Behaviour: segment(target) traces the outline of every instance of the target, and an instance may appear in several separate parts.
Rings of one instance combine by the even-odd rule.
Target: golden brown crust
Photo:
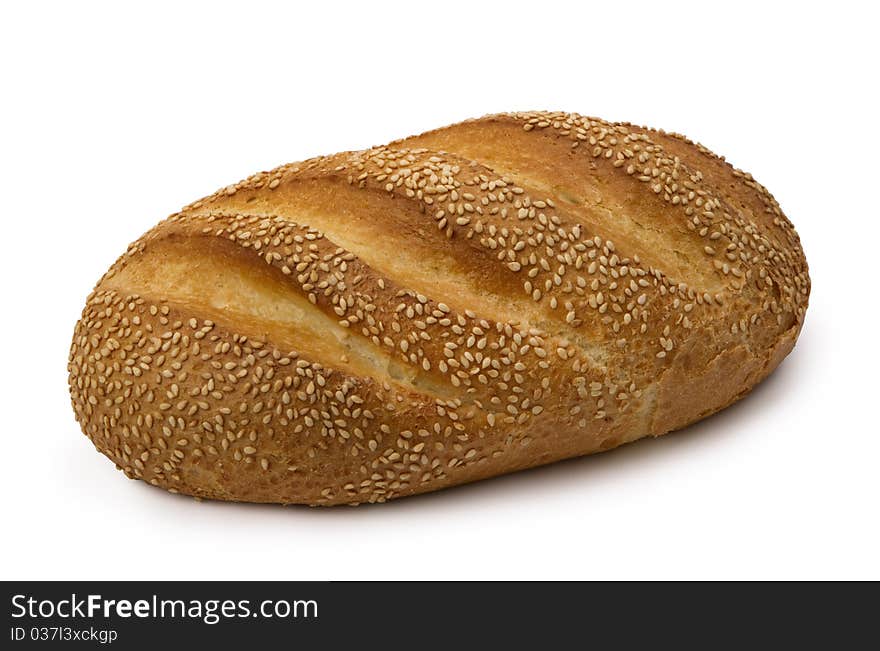
[[[487,116],[363,152],[349,152],[288,165],[229,186],[173,215],[135,242],[96,286],[76,327],[69,363],[72,402],[84,433],[127,474],[180,493],[230,500],[319,504],[371,502],[422,492],[599,450],[678,428],[732,403],[773,370],[794,345],[808,301],[809,277],[797,234],[768,192],[748,176],[680,136],[568,114],[530,113]]]

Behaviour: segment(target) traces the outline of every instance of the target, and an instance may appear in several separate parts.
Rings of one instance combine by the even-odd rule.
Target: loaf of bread
[[[193,203],[160,223],[131,245],[95,287],[75,328],[68,364],[72,404],[85,435],[128,476],[176,492],[212,499],[326,505],[384,501],[608,449],[645,436],[659,436],[710,415],[744,396],[791,352],[803,322],[811,284],[797,233],[767,190],[750,176],[680,135],[565,113],[536,112],[490,115],[371,149],[322,157],[260,173]]]

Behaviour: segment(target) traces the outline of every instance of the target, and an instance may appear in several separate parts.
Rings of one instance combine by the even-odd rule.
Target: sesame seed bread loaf
[[[793,348],[804,319],[811,283],[797,233],[765,188],[712,153],[679,135],[572,114],[538,112],[490,115],[364,151],[339,153],[260,173],[185,207],[136,240],[96,285],[76,326],[69,358],[69,386],[76,417],[93,444],[129,476],[177,492],[213,499],[322,505],[384,501],[603,450],[680,428],[737,401],[772,371]]]

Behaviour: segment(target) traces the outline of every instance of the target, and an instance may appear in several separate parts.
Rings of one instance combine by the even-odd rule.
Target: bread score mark
[[[279,216],[313,227],[333,242],[352,253],[378,273],[397,284],[449,305],[460,313],[471,311],[493,321],[513,324],[534,323],[552,318],[551,310],[523,296],[510,281],[508,262],[499,262],[495,253],[482,248],[472,239],[446,236],[433,218],[412,205],[406,211],[407,200],[384,191],[368,192],[348,184],[343,177],[331,178],[296,178],[281,186],[271,195],[256,195],[243,201],[244,193],[217,201],[223,209],[229,204],[246,214],[268,217]],[[325,190],[329,181],[337,184],[332,196]]]
[[[446,399],[458,397],[460,392],[440,377],[423,372],[420,368],[401,361],[327,315],[292,288],[290,278],[249,251],[223,239],[206,236],[189,236],[171,235],[148,243],[143,250],[129,257],[124,265],[102,283],[103,287],[122,293],[156,298],[176,308],[181,314],[196,313],[209,316],[220,325],[232,322],[245,325],[235,327],[242,335],[268,339],[277,347],[286,347],[306,355],[310,360],[357,375],[375,378],[381,383],[389,379],[406,389]]]
[[[589,232],[614,241],[622,255],[638,256],[641,260],[664,273],[674,282],[684,282],[695,290],[716,293],[724,290],[725,283],[736,280],[715,274],[698,238],[691,235],[685,219],[678,219],[653,193],[643,193],[641,188],[627,188],[637,182],[627,174],[625,166],[618,170],[608,161],[589,156],[580,166],[551,164],[547,162],[582,154],[572,151],[570,142],[533,130],[525,131],[522,124],[508,119],[495,121],[464,122],[392,143],[394,147],[423,147],[454,152],[480,162],[500,174],[555,200],[567,219],[583,225]]]
[[[608,342],[602,342],[598,324],[577,328],[567,326],[563,314],[544,309],[532,300],[523,300],[520,295],[498,295],[485,286],[487,275],[462,271],[454,256],[418,237],[412,237],[410,246],[399,247],[383,233],[381,224],[358,217],[357,212],[348,212],[334,216],[307,206],[279,210],[274,214],[264,214],[254,209],[255,202],[250,202],[246,216],[269,219],[280,217],[315,228],[326,238],[356,257],[384,280],[426,298],[433,304],[454,306],[456,312],[494,323],[510,324],[517,330],[536,332],[549,340],[561,340],[575,344],[591,366],[602,367],[606,363]],[[467,303],[460,299],[467,294]]]

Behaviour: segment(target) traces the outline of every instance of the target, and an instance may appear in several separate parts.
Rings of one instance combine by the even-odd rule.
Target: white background
[[[708,3],[682,6],[671,3],[425,3],[413,1],[401,5],[309,3],[170,4],[6,3],[0,13],[2,216],[2,398],[0,578],[248,578],[271,579],[442,578],[880,578],[880,429],[877,425],[878,130],[876,22],[860,4]],[[66,391],[66,360],[73,327],[93,283],[132,240],[179,206],[259,170],[325,153],[366,147],[484,113],[534,108],[566,110],[685,132],[752,173],[775,194],[802,237],[814,285],[804,331],[792,356],[745,401],[685,431],[603,454],[435,494],[372,507],[326,509],[201,503],[125,479],[78,430]]]

